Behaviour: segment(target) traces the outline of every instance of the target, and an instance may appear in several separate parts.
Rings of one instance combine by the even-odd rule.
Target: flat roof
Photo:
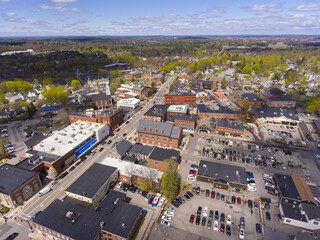
[[[307,222],[306,216],[302,214],[299,208],[299,206],[289,204],[281,203],[281,205],[283,212],[284,216],[287,218],[293,219],[304,222]]]
[[[301,198],[293,180],[291,176],[290,175],[280,174],[275,174],[274,177],[278,186],[278,188],[282,197],[299,200],[300,202]]]
[[[87,139],[94,135],[96,131],[99,131],[107,125],[97,123],[93,123],[80,120],[78,121],[55,133],[51,136],[43,140],[38,144],[33,147],[33,151],[34,150],[41,152],[48,153],[59,156],[63,156],[75,148],[82,143]]]
[[[244,93],[241,95],[242,99],[251,101],[252,102],[259,102],[264,101],[264,100],[260,98],[260,97],[253,93]]]
[[[234,111],[233,111],[227,107],[223,106],[218,104],[219,109],[216,110],[216,109],[211,108],[204,104],[197,104],[197,108],[200,113],[204,113],[227,114],[235,114]]]
[[[164,95],[165,96],[187,96],[185,95],[189,96],[187,95],[192,96],[196,95],[194,94],[188,90],[184,88],[180,88],[176,89],[176,90]]]
[[[240,130],[244,130],[244,127],[242,122],[236,121],[221,120],[219,119],[217,123],[217,127],[221,127],[233,129]]]
[[[176,150],[172,149],[167,149],[155,147],[151,154],[150,153],[149,159],[160,161],[165,161],[163,160],[169,159],[173,157],[177,158],[178,157],[180,156],[180,152]]]
[[[113,167],[97,163],[95,163],[87,170],[74,182],[64,191],[72,193],[79,195],[83,195],[85,192],[85,197],[90,198],[92,198],[106,181],[108,180],[117,169]]]
[[[0,167],[0,192],[7,195],[11,194],[13,192],[21,186],[40,173],[36,172],[25,169],[9,164],[6,163],[1,166]]]
[[[201,160],[199,164],[198,176],[203,176],[211,178],[216,182],[226,183],[231,182],[247,185],[246,175],[246,169],[241,167],[212,162],[204,160]]]
[[[299,175],[295,174],[296,175],[292,175],[291,177],[294,183],[302,201],[305,201],[312,202],[317,205],[317,201],[314,198],[314,196],[306,182],[304,178]]]
[[[190,121],[195,122],[197,118],[197,116],[193,115],[178,115],[173,117],[174,119],[178,119]]]
[[[188,109],[188,105],[170,105],[167,110],[167,112],[180,113],[187,113]]]
[[[223,94],[217,91],[215,91],[214,94],[220,98],[225,99],[227,99],[227,97]]]
[[[169,105],[165,105],[157,104],[153,106],[144,114],[144,116],[148,116],[159,117],[164,116],[166,114],[167,110],[169,107]]]
[[[255,108],[258,118],[272,118],[285,117],[285,118],[298,121],[298,117],[297,117],[293,108],[278,108],[270,107],[267,107],[263,108]]]
[[[317,129],[318,132],[320,132],[320,120],[312,120],[314,124]]]
[[[159,171],[159,170],[147,167],[142,165],[136,164],[129,162],[115,159],[106,157],[105,159],[101,161],[101,164],[117,168],[120,174],[128,177],[132,177],[132,172],[137,176],[149,179],[151,175],[152,175],[154,183],[155,182],[160,182],[163,172]],[[128,169],[130,169],[130,173],[128,173]],[[150,174],[151,170],[152,174]]]
[[[46,138],[42,133],[40,133],[30,138],[24,142],[25,146],[28,148],[29,148],[37,144]]]

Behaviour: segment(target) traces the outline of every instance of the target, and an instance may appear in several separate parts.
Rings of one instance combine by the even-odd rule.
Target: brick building
[[[189,91],[183,88],[180,88],[176,90],[164,95],[164,104],[195,104],[196,100],[196,95]]]
[[[172,124],[157,122],[150,121],[144,120],[140,120],[137,128],[138,136],[138,142],[145,144],[172,148],[179,148],[182,138],[182,129],[179,127],[175,126]]]
[[[222,84],[221,83],[223,79],[221,78],[212,77],[208,80],[211,81],[213,84],[212,89],[214,89],[214,90],[218,89],[218,84]]]
[[[217,108],[213,108],[203,104],[197,104],[197,109],[199,118],[206,118],[225,119],[237,119],[237,114],[230,109],[224,106],[220,105],[217,106]]]
[[[93,211],[79,206],[68,201],[55,200],[46,208],[33,219],[31,225],[36,236],[35,239],[45,238],[46,239],[84,240],[94,240],[98,239],[105,240],[126,240],[133,239],[134,235],[138,228],[143,218],[143,209],[140,207],[132,205],[126,202],[126,195],[123,193],[111,190],[106,197],[100,204],[97,209]]]
[[[89,109],[85,112],[87,113],[80,114],[78,113],[69,115],[69,119],[71,124],[79,120],[81,120],[96,123],[100,123],[108,125],[111,130],[113,130],[120,126],[123,122],[123,111],[122,109],[112,108],[106,108],[108,109],[98,110],[94,111],[93,109]]]
[[[12,165],[5,163],[0,168],[0,181],[1,185],[0,192],[0,204],[5,206],[9,208],[15,208],[23,204],[27,200],[29,199],[42,188],[42,184],[39,177],[39,173],[35,171],[28,170]]]
[[[223,94],[217,91],[216,92],[215,90],[214,95],[218,100],[225,102],[228,101],[227,95],[226,97],[224,94]]]
[[[104,108],[112,105],[112,99],[110,95],[106,95],[105,93],[99,93],[101,94],[96,94],[92,96],[92,103],[98,108]]]
[[[154,168],[159,170],[161,171],[165,171],[168,165],[168,163],[164,160],[171,159],[172,159],[179,163],[180,163],[180,152],[176,150],[172,149],[167,149],[155,147],[148,158],[148,167]]]
[[[149,88],[136,84],[131,83],[127,83],[125,84],[121,84],[121,88],[117,88],[116,93],[115,91],[114,96],[121,99],[132,98],[138,97],[147,98],[149,94]]]
[[[244,93],[241,91],[234,91],[233,94],[238,101],[239,105],[243,105],[242,104],[244,100],[248,100],[250,103],[250,107],[263,107],[265,102],[264,100],[255,94],[253,93]]]
[[[174,125],[177,126],[181,127],[183,129],[193,131],[196,129],[197,117],[193,115],[178,115],[173,117],[174,119]]]
[[[238,121],[234,121],[219,119],[217,122],[215,132],[217,134],[228,136],[245,137],[245,131],[244,127],[242,123]]]
[[[188,113],[188,105],[170,105],[167,110],[167,118],[169,118],[171,116],[183,115],[187,115]]]
[[[169,105],[159,105],[157,104],[152,107],[144,114],[143,119],[145,120],[159,122],[165,122],[167,118],[167,110],[169,107]]]
[[[277,108],[275,107],[288,108],[294,108],[296,106],[296,102],[292,97],[288,95],[283,95],[285,96],[277,97],[270,97],[266,100],[266,104],[268,107]]]

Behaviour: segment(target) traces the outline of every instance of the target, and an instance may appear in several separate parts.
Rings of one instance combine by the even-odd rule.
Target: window
[[[318,225],[320,223],[318,221],[314,221],[314,225]]]
[[[285,202],[288,202],[288,199],[285,199]]]

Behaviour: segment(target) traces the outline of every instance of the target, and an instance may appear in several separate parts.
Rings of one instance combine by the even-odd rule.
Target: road
[[[104,146],[104,150],[100,152],[98,150],[95,155],[87,157],[87,159],[66,176],[63,180],[59,180],[58,184],[53,187],[52,191],[42,197],[34,196],[30,199],[23,206],[23,210],[20,216],[26,219],[28,219],[33,216],[36,212],[44,210],[48,205],[56,199],[62,199],[65,195],[64,191],[84,172],[95,162],[101,162],[104,158],[107,152],[112,148],[113,144],[107,145],[106,143]],[[107,141],[111,139],[113,143],[121,141],[124,133],[128,133],[136,129],[139,121],[143,116],[145,112],[149,110],[153,106],[153,102],[159,104],[163,102],[163,95],[166,91],[168,87],[176,77],[171,77],[164,83],[154,97],[153,100],[146,104],[144,108],[133,117],[129,119],[129,124],[123,123],[119,128],[120,130],[115,134],[119,135],[115,138],[110,136],[105,140]],[[96,147],[100,149],[100,146]]]

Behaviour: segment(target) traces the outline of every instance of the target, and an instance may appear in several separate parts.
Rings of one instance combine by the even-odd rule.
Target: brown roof
[[[295,174],[296,175],[292,175],[291,177],[294,182],[294,183],[302,201],[311,201],[316,204],[317,204],[316,200],[314,199],[314,195],[313,195],[304,178],[300,176]]]
[[[220,82],[224,79],[220,78],[212,77],[209,79],[209,81],[218,82],[216,81]]]

